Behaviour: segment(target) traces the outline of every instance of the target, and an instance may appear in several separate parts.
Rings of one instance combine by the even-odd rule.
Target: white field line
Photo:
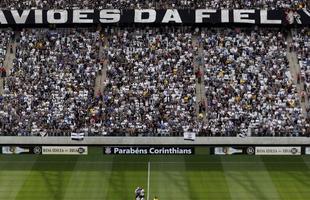
[[[151,164],[149,160],[148,165],[148,175],[147,190],[147,200],[149,200],[150,192],[150,178]]]

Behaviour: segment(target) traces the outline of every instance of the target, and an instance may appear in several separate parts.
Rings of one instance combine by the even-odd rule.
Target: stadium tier
[[[276,135],[285,135],[289,134],[296,135],[300,134],[306,123],[301,110],[299,93],[292,79],[292,75],[290,71],[286,53],[287,49],[287,44],[284,34],[277,30],[260,29],[256,30],[220,30],[216,32],[209,31],[201,34],[204,49],[205,71],[205,83],[207,100],[208,120],[212,134],[218,133],[226,135],[233,135],[242,134],[258,136],[263,135],[273,136]]]
[[[5,0],[0,2],[0,25],[6,25],[0,32],[0,135],[13,136],[69,136],[74,133],[90,136],[181,136],[185,133],[193,133],[199,136],[310,136],[309,90],[310,85],[309,62],[309,28],[305,27],[310,15],[307,5],[309,1],[297,0],[264,0],[256,1],[242,0],[178,1],[104,0],[98,1],[88,0],[39,0],[33,1]],[[81,21],[98,14],[86,10],[76,12],[64,9],[119,9],[102,12],[109,16],[123,19],[107,26],[90,19],[94,24],[85,23],[83,27],[73,21]],[[139,11],[140,8],[159,9],[175,8],[182,9],[195,9],[199,8],[222,9],[221,11],[207,10],[180,11],[183,17],[189,15],[194,19],[193,25],[178,23],[179,12],[170,11],[165,14],[153,10]],[[221,17],[221,24],[216,23],[217,27],[203,27],[204,19],[213,20],[215,15]],[[227,9],[269,9],[268,13],[245,10],[241,12]],[[73,22],[69,29],[58,25],[65,25],[68,18]],[[142,26],[141,21],[150,21],[147,28]],[[262,27],[267,23],[277,25],[277,27]],[[126,15],[133,19],[122,24]],[[253,24],[253,20],[260,25],[252,27],[243,25]],[[166,26],[156,22],[157,15]],[[45,12],[33,9],[53,9]],[[52,20],[45,19],[52,16]],[[46,27],[39,27],[40,23]],[[276,15],[278,19],[272,19]]]
[[[115,8],[119,9],[136,8],[155,8],[159,9],[174,8],[180,8],[184,9],[193,8],[205,8],[220,9],[224,8],[229,9],[235,8],[239,9],[256,8],[266,8],[270,9],[285,8],[301,8],[310,3],[306,0],[259,0],[255,1],[249,0],[239,0],[235,1],[231,0],[194,0],[158,0],[160,1],[152,0],[43,0],[27,0],[23,1],[17,0],[2,0],[0,3],[0,8],[11,9],[31,9],[36,8],[40,9],[65,8],[96,8],[100,9],[105,8]]]
[[[0,134],[5,135],[69,135],[73,132],[89,135],[132,136],[179,136],[186,132],[194,132],[198,135],[207,136],[304,136],[309,134],[308,89],[309,80],[308,43],[307,39],[309,32],[307,28],[297,29],[293,39],[290,33],[276,28],[259,28],[252,30],[247,28],[213,29],[185,27],[159,28],[110,28],[94,31],[87,29],[25,29],[21,32],[1,31],[4,36],[16,35],[15,39],[10,40],[10,44],[16,46],[16,50],[9,52],[15,56],[9,71],[1,97],[0,106]],[[290,63],[288,58],[294,54],[300,63]],[[4,46],[2,58],[7,51]],[[301,69],[299,74],[295,65]]]
[[[6,82],[5,95],[3,101],[3,112],[9,113],[11,120],[9,129],[13,132],[17,132],[21,135],[25,135],[29,134],[29,130],[36,135],[50,133],[51,130],[55,135],[60,131],[65,132],[76,127],[83,128],[89,126],[89,120],[80,120],[89,116],[88,110],[91,106],[94,99],[93,91],[96,75],[101,66],[98,60],[98,45],[99,33],[95,32],[68,30],[61,31],[39,30],[25,30],[20,33],[20,39],[19,44],[16,49],[16,57],[9,76]]]
[[[107,122],[106,127],[109,132],[114,129],[120,132],[129,132],[129,134],[157,134],[168,135],[183,131],[184,128],[189,129],[197,129],[198,125],[197,116],[195,112],[195,106],[196,102],[195,93],[195,75],[193,64],[193,60],[195,52],[192,42],[192,32],[168,31],[161,29],[145,29],[141,30],[137,29],[130,30],[125,30],[118,31],[118,34],[108,38],[108,48],[106,49],[108,57],[108,63],[107,80],[105,88],[102,95],[104,99],[106,106],[104,117]]]

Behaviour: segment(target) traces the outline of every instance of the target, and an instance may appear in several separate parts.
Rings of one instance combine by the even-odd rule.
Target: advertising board
[[[301,155],[301,147],[296,147],[298,146],[292,147],[286,147],[268,146],[260,146],[255,148],[255,155]]]
[[[87,155],[88,153],[88,147],[86,146],[43,146],[42,149],[42,154],[45,155]]]
[[[164,146],[107,146],[103,148],[103,153],[109,155],[191,155],[195,154],[195,150],[194,147],[184,147]]]
[[[2,146],[1,149],[1,153],[4,154],[41,154],[42,149],[41,148],[40,146]]]

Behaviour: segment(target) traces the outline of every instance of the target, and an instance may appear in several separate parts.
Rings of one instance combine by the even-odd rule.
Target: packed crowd
[[[279,136],[293,136],[304,135],[309,132],[309,121],[306,121],[301,112],[300,99],[298,91],[292,80],[286,55],[287,46],[285,35],[278,30],[259,29],[250,31],[237,29],[233,30],[221,30],[213,31],[204,31],[201,35],[201,41],[204,48],[205,72],[205,84],[207,101],[208,119],[208,125],[207,127],[209,135],[235,135],[240,134],[250,136],[262,135]]]
[[[98,49],[99,33],[88,31],[68,29],[61,31],[30,29],[21,32],[19,45],[17,47],[14,65],[11,71],[11,76],[7,78],[5,90],[0,105],[0,133],[8,135],[12,134],[23,135],[47,135],[68,134],[72,132],[78,132],[82,129],[93,128],[90,124],[90,114],[89,109],[92,105],[94,89],[94,81],[97,73],[101,67],[98,61]]]
[[[102,41],[101,35],[97,32],[72,31],[32,30],[26,30],[21,33],[20,43],[17,48],[16,59],[7,82],[2,101],[0,103],[0,134],[8,135],[12,134],[23,135],[68,135],[73,132],[82,132],[87,134],[114,135],[147,135],[179,135],[186,131],[193,131],[198,132],[199,121],[196,117],[195,77],[193,65],[195,50],[192,43],[192,34],[188,32],[184,33],[179,30],[169,32],[156,28],[148,29],[126,29],[118,31],[104,38],[106,47],[103,51],[107,68],[107,79],[104,85],[104,90],[94,94],[95,79],[102,66],[98,58],[98,43]]]
[[[310,99],[310,29],[308,28],[302,28],[304,29],[300,29],[295,32],[294,33],[293,41],[294,43],[292,46],[297,53],[300,69],[300,73],[297,75],[299,84],[302,84],[302,91],[303,89],[302,97],[304,102],[306,98]],[[307,108],[308,114],[309,116],[310,114],[310,106],[309,104]]]
[[[1,37],[0,44],[0,78],[4,77],[6,76],[6,72],[4,64],[5,57],[7,52],[9,48],[8,47],[8,43],[11,37],[12,33],[11,31],[7,30],[0,30],[0,39]]]
[[[177,29],[176,31],[150,28],[148,29],[127,29],[121,30],[107,39],[108,45],[106,52],[108,59],[107,81],[103,93],[103,97],[106,108],[104,116],[105,126],[108,132],[127,133],[133,135],[139,134],[166,135],[173,134],[171,135],[181,134],[185,131],[193,131],[198,129],[198,122],[196,118],[195,107],[196,102],[195,91],[195,79],[193,61],[195,50],[192,43],[192,34],[189,32],[184,33]]]
[[[310,120],[302,112],[298,90],[292,79],[286,55],[288,46],[285,31],[261,28],[251,29],[194,29],[190,27],[156,28],[130,28],[107,28],[101,32],[87,29],[25,29],[19,34],[15,60],[9,76],[6,80],[4,92],[0,97],[0,135],[70,135],[70,133],[84,133],[88,135],[156,135],[181,135],[185,132],[194,132],[204,136],[295,136],[310,135]],[[309,29],[305,28],[295,33],[293,47],[298,54],[301,70],[300,79],[308,96],[310,88],[309,58]],[[102,74],[106,75],[105,82],[95,94],[95,78]],[[199,84],[204,85],[206,101],[202,98],[197,99],[196,89]],[[11,31],[0,32],[2,38],[10,38]],[[7,40],[1,40],[0,51],[7,48]]]
[[[305,7],[308,3],[308,8],[310,3],[306,0],[158,0],[160,1],[152,0],[26,0],[22,1],[18,0],[0,0],[0,8],[13,9],[24,9],[35,8],[42,9],[63,8],[61,9],[70,8],[96,8],[100,9],[107,8],[116,8],[120,9],[133,8],[155,8],[159,9],[174,8],[188,9],[189,8],[209,8],[218,9],[223,8],[230,9],[237,8],[235,9],[250,8],[266,8],[270,9],[285,8],[295,8],[297,9]]]

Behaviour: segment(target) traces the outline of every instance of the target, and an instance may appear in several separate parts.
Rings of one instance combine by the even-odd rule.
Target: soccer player
[[[140,187],[137,187],[135,191],[135,197],[137,199],[135,200],[140,199],[141,189]]]
[[[157,196],[156,197],[155,195],[154,200],[159,200]]]
[[[140,199],[143,200],[144,200],[145,194],[144,190],[145,189],[141,188],[140,195]]]

